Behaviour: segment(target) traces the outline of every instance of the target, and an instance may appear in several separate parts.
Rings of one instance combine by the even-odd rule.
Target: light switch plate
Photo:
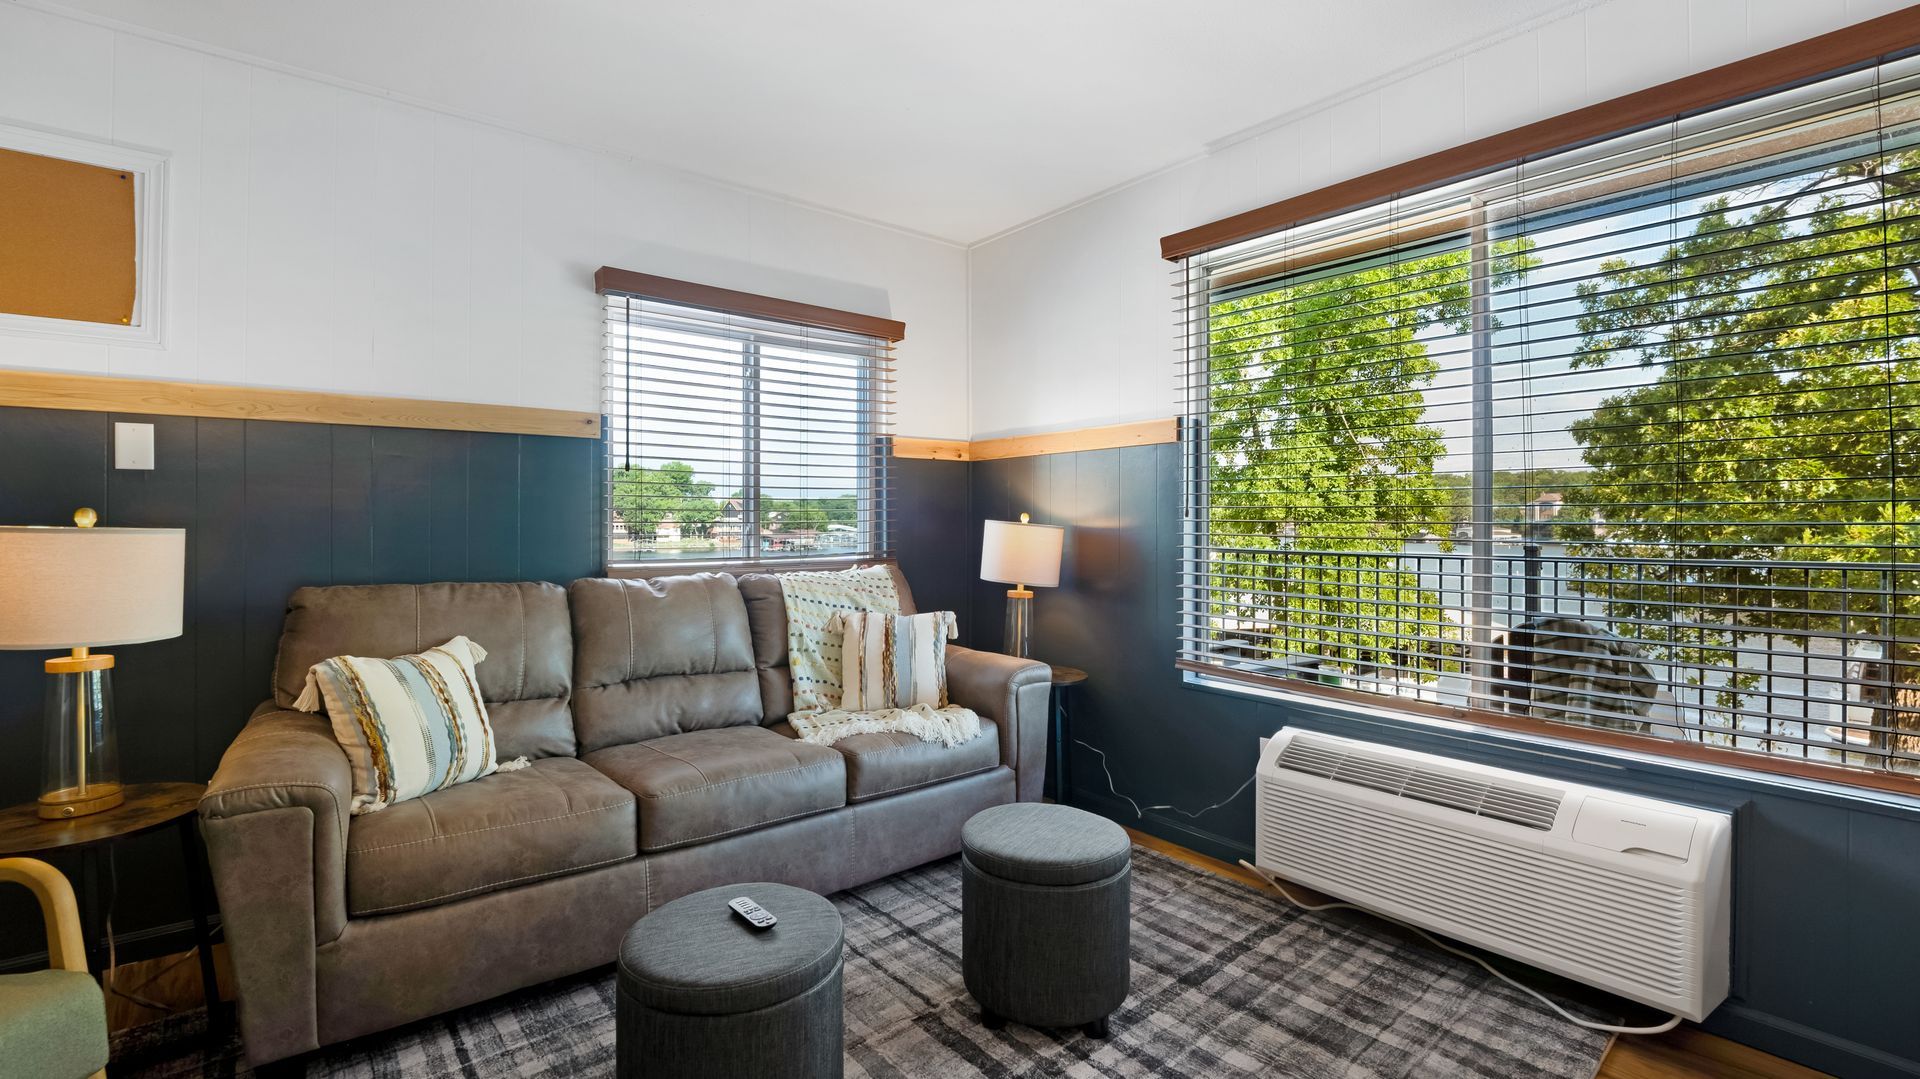
[[[115,422],[115,467],[119,469],[152,470],[155,466],[154,425],[150,423]]]

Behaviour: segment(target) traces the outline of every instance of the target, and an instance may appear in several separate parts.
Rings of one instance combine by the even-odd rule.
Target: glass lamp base
[[[124,802],[114,729],[110,672],[113,656],[88,654],[85,649],[76,649],[73,655],[49,660],[44,664],[48,675],[45,715],[45,750],[43,779],[37,809],[38,816],[45,819],[71,819],[111,809]]]
[[[1017,589],[1008,591],[1005,623],[1003,635],[1003,647],[1006,654],[1020,658],[1028,658],[1030,654],[1030,638],[1032,617],[1033,591],[1024,589]]]

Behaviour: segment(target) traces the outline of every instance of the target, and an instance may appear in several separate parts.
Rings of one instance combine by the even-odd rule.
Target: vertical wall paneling
[[[331,534],[331,432],[323,425],[243,421],[243,515],[240,522],[245,544],[244,562],[227,569],[242,576],[244,593],[242,666],[249,672],[271,671],[290,584],[331,582],[332,560],[327,541]],[[252,684],[265,688],[264,678]]]
[[[76,507],[93,506],[107,525],[187,528],[186,607],[181,638],[113,649],[123,771],[128,782],[207,778],[252,709],[270,693],[270,672],[287,596],[300,585],[448,580],[572,579],[601,571],[600,527],[595,512],[601,455],[594,439],[0,408],[0,523],[65,524]],[[140,954],[144,938],[186,919],[177,846],[170,832],[123,844],[117,856],[122,886],[113,924],[128,953]],[[0,651],[0,805],[28,801],[38,793],[44,654]],[[17,888],[0,892],[0,968],[40,950],[38,920]],[[155,468],[149,472],[112,469],[112,422],[155,423]]]
[[[453,543],[453,536],[436,528],[439,490],[434,482],[432,456],[438,436],[446,432],[418,430],[373,432],[371,468],[371,512],[373,557],[383,576],[395,580],[433,580],[437,548],[444,543]],[[457,542],[464,551],[464,537]]]
[[[513,580],[521,578],[520,495],[521,458],[518,441],[510,436],[476,438],[470,443],[467,469],[470,487],[483,501],[483,512],[470,515],[467,530],[469,569],[476,580]],[[499,503],[510,498],[514,501],[510,511]]]
[[[901,568],[913,589],[916,606],[923,611],[951,610],[957,613],[962,644],[977,645],[981,639],[973,611],[973,585],[979,565],[978,521],[970,512],[969,469],[965,462],[895,458],[889,465],[895,478],[893,517],[893,542]]]
[[[331,485],[330,512],[332,536],[332,572],[335,580],[374,581],[373,497],[374,475],[373,442],[374,428],[341,426],[331,428]]]
[[[188,570],[194,578],[195,609],[190,613],[195,659],[191,696],[197,709],[195,777],[210,777],[226,744],[253,707],[266,696],[268,676],[249,677],[246,661],[246,590],[243,569],[247,564],[244,421],[203,419],[195,421],[197,490],[194,527],[188,533]]]
[[[564,581],[581,575],[574,567],[588,565],[597,573],[601,566],[599,535],[603,524],[595,519],[597,469],[595,464],[598,441],[583,439],[550,439],[530,440],[522,438],[520,450],[522,477],[520,488],[521,578]],[[596,476],[594,483],[556,484],[542,481],[542,476]]]

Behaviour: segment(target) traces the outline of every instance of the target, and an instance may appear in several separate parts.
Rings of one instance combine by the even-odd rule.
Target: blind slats
[[[1849,765],[1920,773],[1920,243],[1920,62],[1911,59],[1498,173],[1189,259],[1173,279],[1185,437],[1179,659],[1183,667],[1286,681]]]
[[[889,554],[891,343],[879,338],[611,292],[605,294],[605,427],[609,467],[607,517],[610,562],[710,563],[881,557]]]

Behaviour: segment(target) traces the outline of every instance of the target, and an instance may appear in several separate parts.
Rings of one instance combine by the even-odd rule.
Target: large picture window
[[[1485,716],[1520,718],[1886,771],[1920,772],[1920,164],[1920,68],[1907,61],[1845,75],[1187,259],[1178,270],[1188,445],[1180,665],[1197,674]]]
[[[601,291],[605,297],[608,562],[613,564],[789,562],[871,558],[888,555],[888,428],[892,339],[885,324],[872,320],[633,274],[603,269]]]

